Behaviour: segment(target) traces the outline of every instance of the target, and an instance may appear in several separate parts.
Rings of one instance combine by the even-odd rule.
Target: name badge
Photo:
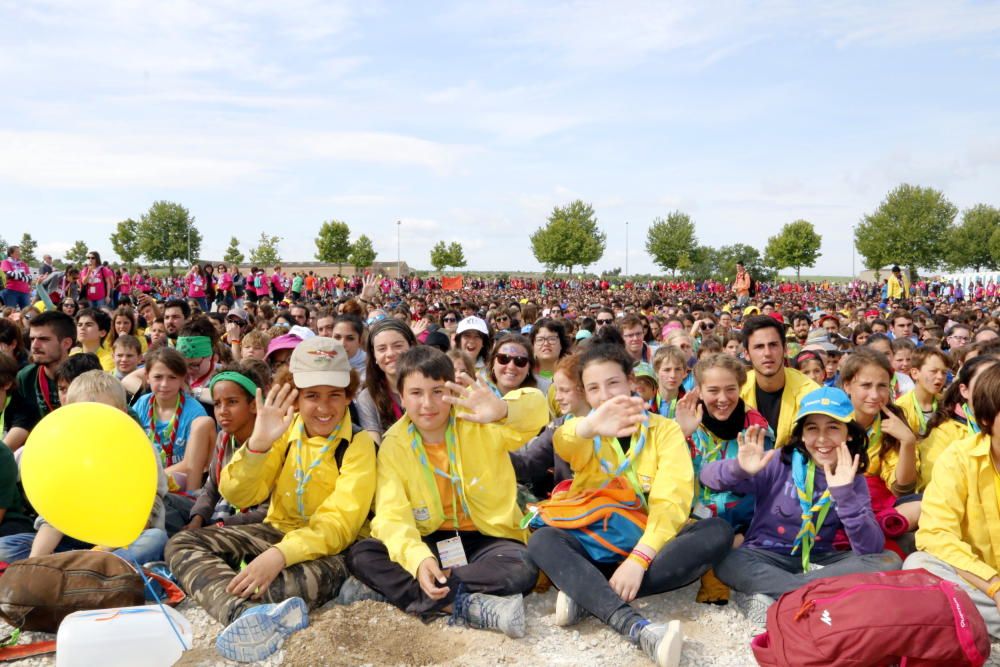
[[[705,505],[701,501],[697,501],[692,511],[692,516],[698,519],[705,519],[713,517],[714,515],[711,509]]]
[[[429,520],[430,516],[429,509],[428,507],[421,507],[413,509],[414,520],[419,521],[425,521]]]
[[[459,535],[455,537],[439,541],[437,544],[439,559],[442,569],[448,569],[464,566],[468,564],[467,558]]]

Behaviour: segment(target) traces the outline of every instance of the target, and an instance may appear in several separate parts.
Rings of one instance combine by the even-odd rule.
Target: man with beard
[[[163,309],[163,314],[164,324],[171,346],[175,343],[180,331],[185,325],[189,317],[191,312],[189,304],[185,301],[181,299],[171,299],[166,302]]]

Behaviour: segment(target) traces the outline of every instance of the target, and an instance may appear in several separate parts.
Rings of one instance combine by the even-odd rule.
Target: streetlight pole
[[[400,233],[401,221],[397,219],[397,278],[401,278],[401,266],[400,243]]]
[[[187,229],[187,248],[188,262],[189,268],[192,263],[191,250],[191,227],[189,223]]]
[[[852,249],[852,279],[856,279],[857,276],[855,268],[856,248],[856,242],[855,237],[856,225],[852,225],[852,235],[851,239]]]
[[[628,266],[629,258],[629,223],[627,220],[625,223],[625,276],[627,277],[629,274],[629,264]]]

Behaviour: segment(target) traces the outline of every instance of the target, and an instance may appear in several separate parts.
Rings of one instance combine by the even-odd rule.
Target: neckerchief
[[[678,400],[676,396],[668,402],[664,401],[658,393],[655,397],[655,411],[662,416],[673,419],[676,414],[676,408]]]
[[[796,449],[792,456],[792,474],[801,510],[801,527],[795,538],[791,553],[795,554],[801,545],[803,573],[809,571],[810,555],[812,547],[832,504],[832,498],[828,487],[817,501],[813,502],[816,463],[811,458],[807,464],[802,453]]]
[[[164,468],[174,465],[173,451],[177,436],[179,419],[185,402],[185,395],[179,392],[174,413],[168,423],[167,430],[167,442],[163,442],[156,426],[156,401],[155,396],[151,396],[148,414],[149,425],[148,436],[153,443],[159,446],[161,458]]]
[[[717,437],[702,426],[691,435],[696,447],[701,454],[701,468],[711,462],[718,460],[723,456],[729,445],[734,440],[725,440]],[[712,491],[703,485],[701,485],[701,500],[706,505],[710,503]]]
[[[881,429],[881,415],[877,415],[871,425],[866,430],[869,440],[869,451],[873,451],[877,453],[881,447],[882,434]]]
[[[646,499],[635,469],[635,462],[644,448],[648,439],[649,417],[648,413],[644,410],[644,419],[638,431],[631,436],[628,456],[623,452],[617,438],[609,438],[610,446],[617,456],[620,462],[617,467],[601,457],[600,452],[602,441],[601,436],[594,436],[593,440],[595,456],[604,472],[614,477],[624,475],[642,501],[644,509],[646,505]]]
[[[919,430],[918,435],[926,435],[927,419],[925,416],[917,398],[915,389],[912,393],[912,403],[918,420]],[[932,400],[932,410],[937,410],[938,404],[936,398]]]
[[[966,419],[966,426],[970,435],[976,434],[980,434],[980,428],[975,419],[973,412],[968,403],[963,403],[961,407]]]
[[[59,407],[58,396],[54,405],[52,401],[50,385],[44,367],[39,365],[37,367],[37,381],[38,389],[37,393],[39,413],[42,418]]]
[[[457,463],[457,442],[454,411],[452,411],[445,434],[445,443],[448,460],[448,470],[444,471],[431,464],[427,455],[420,433],[411,420],[407,430],[411,438],[411,448],[423,468],[425,478],[429,487],[437,496],[440,505],[440,495],[437,491],[437,486],[434,480],[434,475],[440,476],[448,480],[452,487],[452,504],[454,528],[457,533],[460,523],[458,517],[456,498],[460,503],[463,513],[471,519],[471,515],[462,484],[462,480]]]
[[[313,461],[308,467],[304,469],[302,454],[303,440],[305,433],[304,422],[300,422],[297,435],[296,443],[295,466],[294,477],[296,481],[296,498],[298,512],[301,518],[305,520],[309,518],[305,512],[304,495],[314,469],[323,462],[323,458],[336,440],[340,430],[339,426],[331,433]]]

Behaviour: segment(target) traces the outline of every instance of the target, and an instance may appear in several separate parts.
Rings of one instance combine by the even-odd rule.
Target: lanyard
[[[917,416],[919,428],[919,432],[918,435],[925,435],[927,427],[927,420],[920,405],[916,395],[916,391],[914,390],[911,398],[915,412]],[[936,411],[938,406],[937,399],[932,399],[932,410]]]
[[[648,436],[649,415],[644,411],[644,420],[640,425],[639,431],[631,436],[629,453],[626,457],[616,438],[609,438],[610,445],[620,462],[617,467],[614,466],[600,456],[602,440],[599,435],[593,438],[595,456],[604,472],[614,477],[624,474],[626,478],[642,501],[643,507],[647,505],[645,496],[638,478],[635,468],[635,463],[645,446]]]
[[[655,398],[656,408],[656,412],[662,416],[673,419],[676,414],[676,408],[678,400],[676,396],[668,403],[666,402],[657,394]]]
[[[463,513],[471,519],[471,514],[466,499],[457,463],[457,440],[455,432],[455,417],[452,411],[445,435],[445,442],[448,461],[448,471],[443,471],[430,463],[421,436],[412,421],[408,426],[408,433],[411,438],[411,448],[423,467],[425,478],[429,486],[433,491],[437,491],[437,486],[434,480],[434,475],[440,476],[448,480],[452,487],[452,506],[454,527],[457,534],[459,527],[456,498],[460,502]],[[438,493],[439,502],[440,504],[440,494]]]
[[[159,446],[163,466],[168,467],[174,464],[173,451],[177,436],[179,419],[185,402],[184,393],[179,393],[175,410],[167,426],[167,433],[168,441],[164,443],[156,426],[156,401],[155,396],[151,396],[148,415],[149,425],[148,436],[153,443]]]
[[[234,434],[230,436],[218,444],[217,448],[215,466],[216,477],[217,484],[221,477],[221,470],[227,454],[237,449],[237,445]]]
[[[962,403],[962,409],[966,419],[966,426],[970,435],[980,433],[980,429],[975,420],[972,410],[967,403]]]
[[[708,463],[718,460],[723,457],[725,452],[732,440],[722,440],[718,438],[713,434],[707,431],[704,427],[700,427],[694,433],[692,437],[698,450],[701,454],[701,463],[699,469],[703,468]],[[701,492],[702,502],[708,504],[711,498],[711,492],[705,485],[701,485]]]
[[[797,449],[793,452],[792,461],[792,474],[801,510],[801,527],[793,543],[792,554],[802,546],[802,560],[803,572],[808,572],[809,566],[811,549],[826,517],[832,504],[832,498],[828,487],[823,493],[819,499],[813,502],[816,463],[811,458],[807,465],[803,454]]]
[[[50,389],[49,382],[44,367],[38,365],[37,370],[38,394],[41,399],[38,403],[39,412],[42,417],[55,410],[58,404],[54,405],[50,394]]]
[[[339,434],[339,428],[329,435],[326,441],[311,464],[304,470],[302,455],[304,432],[304,422],[300,422],[296,441],[295,470],[297,510],[302,519],[308,519],[305,510],[304,495],[312,474],[316,467],[321,463],[324,456],[330,449]]]

